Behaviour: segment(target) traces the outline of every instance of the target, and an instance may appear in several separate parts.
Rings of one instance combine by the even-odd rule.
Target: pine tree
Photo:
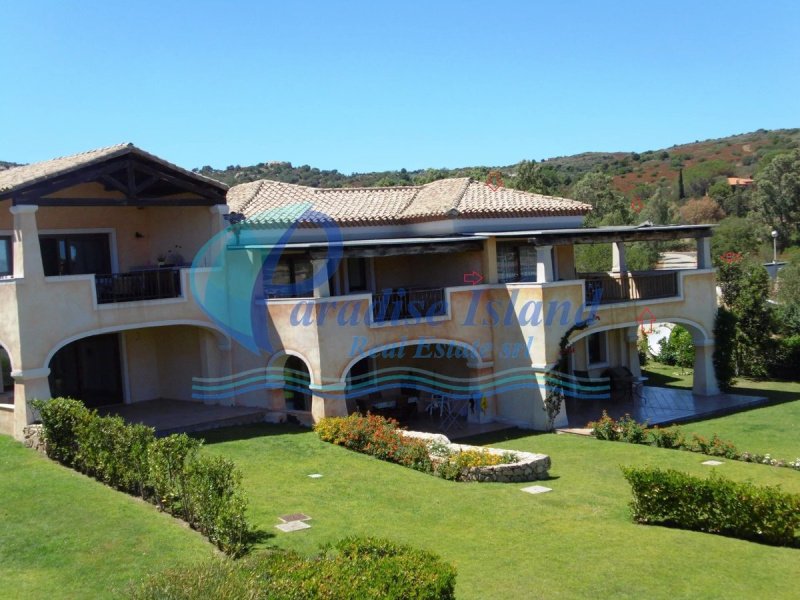
[[[685,198],[685,192],[683,176],[683,170],[681,169],[679,170],[678,187],[678,196],[681,200]]]

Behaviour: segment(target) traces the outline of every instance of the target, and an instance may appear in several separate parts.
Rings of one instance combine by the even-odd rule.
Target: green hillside
[[[800,147],[800,129],[796,129],[766,130],[695,142],[642,152],[589,152],[568,156],[551,158],[536,164],[554,191],[565,193],[582,175],[592,171],[599,171],[612,176],[615,188],[631,197],[639,195],[637,188],[643,184],[656,184],[664,180],[676,185],[679,173],[683,169],[684,180],[691,187],[685,195],[698,197],[705,195],[714,179],[725,176],[752,177],[763,163],[777,153]],[[322,170],[305,165],[295,166],[288,162],[272,161],[250,166],[231,165],[221,170],[205,166],[195,171],[232,185],[262,179],[268,179],[317,187],[351,187],[413,185],[444,178],[470,176],[484,179],[491,170],[500,170],[509,185],[513,185],[518,165],[465,167],[452,169],[399,170],[346,175],[336,170]]]

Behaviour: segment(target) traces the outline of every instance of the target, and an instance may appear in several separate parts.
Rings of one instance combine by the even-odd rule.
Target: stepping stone
[[[723,462],[715,460],[708,460],[701,463],[702,465],[711,466],[718,466],[724,464]]]
[[[526,487],[521,489],[521,491],[531,494],[537,494],[544,493],[552,491],[552,489],[544,486],[536,485]]]
[[[303,513],[292,513],[294,514],[283,515],[278,518],[285,523],[296,521],[304,521],[311,520],[312,517],[308,516]]]
[[[303,521],[291,521],[286,523],[281,524],[274,526],[278,529],[284,532],[293,532],[303,530],[312,527]]]
[[[314,479],[323,477],[323,475],[318,473],[313,473],[315,474],[309,474],[308,477],[310,478],[314,478]]]

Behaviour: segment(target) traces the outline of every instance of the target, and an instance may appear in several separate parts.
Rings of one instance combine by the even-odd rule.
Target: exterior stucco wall
[[[481,272],[481,252],[465,252],[463,253],[402,256],[383,257],[375,258],[374,263],[376,286],[376,292],[388,288],[432,288],[464,285],[464,273]]]

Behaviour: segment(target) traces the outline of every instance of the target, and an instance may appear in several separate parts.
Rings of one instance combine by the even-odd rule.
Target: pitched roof
[[[494,186],[467,178],[452,178],[439,180],[420,186],[360,188],[316,188],[267,180],[262,180],[234,186],[228,191],[227,201],[231,211],[243,214],[251,223],[260,224],[293,222],[300,218],[306,207],[319,212],[341,225],[354,226],[363,225],[412,223],[452,218],[568,216],[583,216],[591,210],[590,205],[571,200]],[[309,225],[323,217],[306,215],[302,224]]]
[[[7,169],[0,172],[0,195],[5,196],[10,193],[48,179],[62,175],[114,158],[128,154],[133,154],[157,163],[164,167],[177,171],[196,180],[202,180],[223,190],[228,189],[225,184],[191,171],[182,168],[147,152],[130,143],[123,143],[76,154]]]

